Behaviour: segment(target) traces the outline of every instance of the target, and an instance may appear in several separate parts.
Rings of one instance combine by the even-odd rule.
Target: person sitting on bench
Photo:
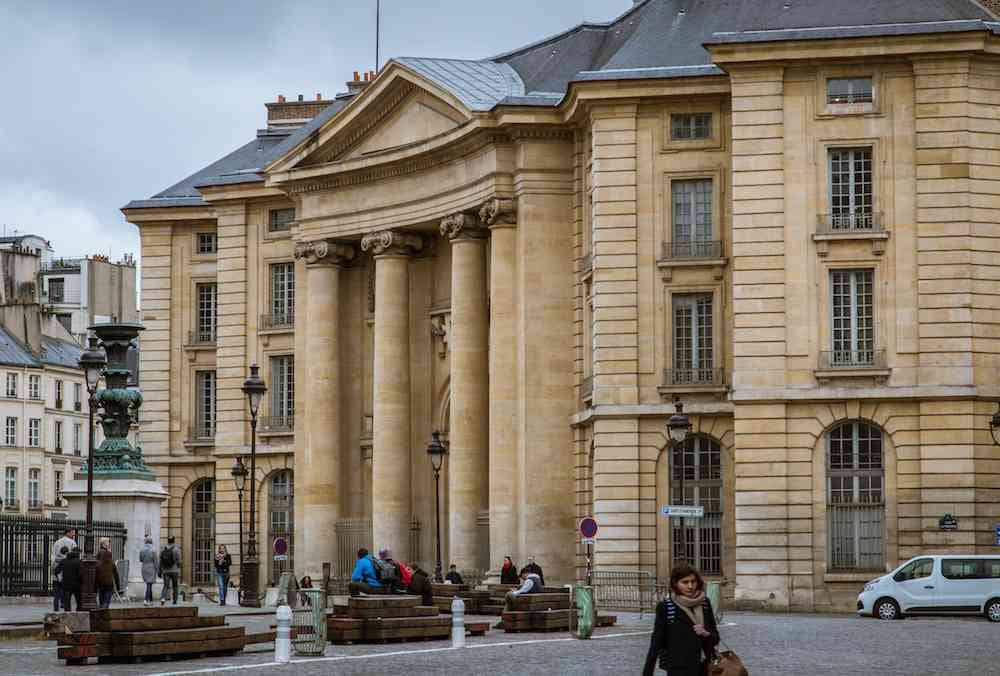
[[[378,580],[373,563],[366,548],[360,548],[357,553],[357,559],[348,588],[351,596],[357,596],[362,593],[369,594],[380,594],[385,592],[382,583]]]
[[[543,592],[543,587],[540,577],[534,573],[524,572],[522,575],[522,585],[519,589],[510,591],[505,595],[506,605],[508,609],[512,608],[512,604],[514,599],[521,595],[539,593]]]

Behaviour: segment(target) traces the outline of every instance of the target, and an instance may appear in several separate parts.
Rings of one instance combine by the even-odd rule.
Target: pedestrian
[[[173,604],[177,606],[179,593],[179,583],[181,568],[181,551],[179,546],[175,544],[175,538],[170,536],[166,547],[161,550],[159,557],[159,563],[160,573],[164,581],[161,593],[161,607],[170,596],[170,590],[172,589]]]
[[[510,556],[505,556],[503,565],[501,569],[501,584],[516,585],[519,583],[518,571],[516,566]]]
[[[68,546],[63,546],[60,551],[55,563],[53,570],[53,584],[54,612],[60,612],[60,605],[65,606],[63,585],[62,581],[63,577],[63,567],[64,561],[70,550]]]
[[[720,638],[711,603],[705,594],[705,584],[699,572],[689,564],[679,564],[673,568],[670,577],[670,596],[657,605],[655,624],[643,672],[643,676],[652,676],[657,664],[671,676],[702,676],[706,671],[706,662],[713,657]]]
[[[69,551],[78,546],[76,539],[77,535],[76,528],[69,527],[64,530],[64,535],[54,543],[51,552],[51,562],[54,569],[56,559],[60,556],[63,547],[67,547]]]
[[[391,549],[384,548],[379,551],[377,558],[372,561],[379,581],[389,594],[398,591],[401,584],[401,580],[400,571],[393,560],[391,554]]]
[[[528,563],[521,571],[522,576],[525,572],[537,574],[541,581],[541,583],[544,587],[544,575],[542,569],[535,561],[534,557],[529,557]]]
[[[220,606],[226,606],[226,596],[230,577],[231,557],[228,553],[225,545],[220,544],[217,549],[217,553],[215,557],[215,569],[218,585]]]
[[[464,584],[464,580],[460,573],[458,572],[455,564],[450,564],[448,573],[446,574],[445,578],[449,583],[454,584]]]
[[[97,564],[95,578],[95,585],[97,589],[100,608],[109,608],[114,591],[121,591],[121,583],[111,550],[110,540],[102,538],[100,542],[100,548],[97,558]]]
[[[82,581],[80,551],[79,547],[73,547],[68,553],[62,564],[62,581],[64,604],[64,610],[70,613],[73,609],[73,602],[74,598],[76,602],[75,609],[81,611],[81,591]]]
[[[433,590],[429,574],[417,565],[413,571],[410,587],[410,593],[416,595],[421,596],[421,605],[428,606],[434,605],[433,598]]]
[[[534,594],[543,592],[543,587],[539,576],[534,573],[524,572],[521,577],[522,583],[518,589],[507,592],[505,598],[506,606],[509,610],[512,606],[512,601],[519,596],[526,594]]]
[[[357,553],[357,559],[349,585],[349,592],[351,596],[358,596],[363,593],[368,594],[377,594],[385,592],[382,584],[378,579],[373,562],[366,548],[360,548]]]
[[[147,536],[143,547],[139,555],[142,577],[145,584],[144,606],[152,605],[153,601],[153,587],[158,576],[158,557],[151,537]]]

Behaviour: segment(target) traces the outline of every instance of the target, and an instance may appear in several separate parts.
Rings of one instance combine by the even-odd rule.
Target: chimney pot
[[[278,99],[277,102],[279,103],[283,103],[286,101],[284,96],[280,94],[279,94],[277,98]]]
[[[355,82],[360,81],[360,76],[359,71],[355,71],[353,72],[354,80]]]
[[[299,94],[298,97],[298,101],[300,102],[304,101],[304,96],[303,94]]]
[[[322,100],[322,96],[321,93],[318,92],[316,95],[316,99],[317,101],[321,101]]]

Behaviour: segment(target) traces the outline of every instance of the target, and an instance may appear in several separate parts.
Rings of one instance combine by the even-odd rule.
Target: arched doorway
[[[192,586],[212,585],[214,568],[213,564],[215,537],[215,492],[214,479],[206,478],[198,481],[192,486],[192,502],[191,559],[192,563],[191,582]]]
[[[293,536],[294,510],[293,502],[294,494],[293,470],[279,470],[271,475],[267,483],[268,496],[267,503],[267,524],[268,530],[266,555],[268,559],[268,578],[270,586],[276,586],[283,572],[294,570],[294,540]],[[279,537],[284,539],[288,546],[285,555],[275,555],[274,542]]]

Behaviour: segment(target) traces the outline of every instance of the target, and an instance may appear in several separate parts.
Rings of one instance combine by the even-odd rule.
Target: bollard
[[[456,648],[465,647],[465,632],[464,619],[465,605],[462,599],[457,596],[453,600],[451,605],[452,621],[452,647]]]
[[[290,662],[291,644],[290,628],[292,616],[290,607],[282,605],[278,608],[276,614],[276,622],[277,626],[275,644],[275,662],[281,664],[286,664]]]

